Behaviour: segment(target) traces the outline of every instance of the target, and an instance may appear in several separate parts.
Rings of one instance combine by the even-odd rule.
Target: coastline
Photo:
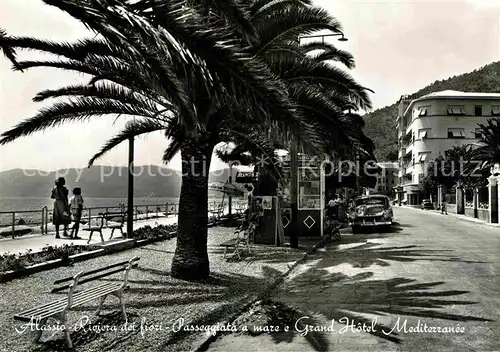
[[[5,209],[5,202],[0,210],[0,238],[12,238],[12,229],[16,237],[55,231],[55,227],[51,222],[52,202],[49,198],[49,206],[45,205],[38,207],[35,205],[47,204],[47,198],[36,197],[24,198],[1,198],[0,200],[13,205],[24,203],[28,205],[23,210],[13,208]],[[177,215],[178,202],[179,198],[165,198],[147,197],[145,198],[134,198],[134,221],[164,217],[171,215]],[[126,200],[125,198],[87,198],[83,212],[82,219],[82,224],[102,213],[120,213],[124,211]],[[208,211],[210,217],[216,215],[220,212],[223,198],[209,197]],[[245,200],[241,198],[233,198],[233,211],[238,212],[241,203],[247,205]],[[227,196],[224,200],[223,212],[228,212]],[[44,228],[42,231],[42,224]]]

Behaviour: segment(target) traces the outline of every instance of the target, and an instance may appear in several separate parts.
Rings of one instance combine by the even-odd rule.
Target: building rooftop
[[[473,92],[465,92],[450,90],[441,91],[428,94],[413,100],[411,102],[404,112],[404,116],[413,108],[414,103],[430,99],[496,99],[500,100],[500,93],[495,93]]]
[[[435,97],[444,98],[500,98],[500,93],[494,93],[472,92],[465,92],[450,90],[441,91],[428,94],[416,99],[417,100],[431,98]]]

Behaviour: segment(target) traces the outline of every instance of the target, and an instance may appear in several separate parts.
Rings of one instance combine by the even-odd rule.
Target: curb
[[[317,243],[307,250],[306,253],[291,266],[289,266],[287,271],[272,282],[268,286],[264,291],[255,298],[252,299],[247,303],[240,309],[235,313],[230,316],[227,320],[219,324],[223,326],[230,324],[234,321],[241,315],[245,312],[255,303],[269,295],[269,293],[282,283],[289,274],[300,264],[304,262],[307,258],[309,256],[317,251],[317,249],[327,243],[329,239],[325,236]],[[209,336],[201,343],[196,347],[191,350],[195,352],[200,352],[207,351],[211,343],[215,341],[222,333],[217,330],[214,334]]]

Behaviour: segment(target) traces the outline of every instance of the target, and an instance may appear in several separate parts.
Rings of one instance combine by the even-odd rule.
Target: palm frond
[[[113,114],[122,115],[129,115],[141,117],[151,117],[151,112],[142,108],[128,104],[126,104],[113,100],[90,97],[82,97],[64,102],[58,102],[48,107],[43,108],[39,110],[38,114],[23,121],[10,130],[1,134],[0,145],[4,145],[22,137],[47,129],[59,126],[63,123],[74,121],[86,121],[92,118]]]
[[[0,28],[0,48],[3,53],[6,57],[6,58],[10,60],[14,66],[15,67],[17,68],[18,64],[17,60],[16,59],[16,52],[14,48],[8,42],[10,38],[7,34],[7,32],[2,28]]]
[[[355,61],[353,55],[346,51],[339,49],[330,43],[316,42],[311,42],[301,46],[305,53],[309,53],[312,51],[321,50],[321,52],[315,55],[312,59],[319,61],[326,61],[330,60],[337,61],[343,64],[348,68],[351,69],[355,68]]]
[[[320,85],[329,90],[335,91],[339,94],[347,96],[358,106],[365,110],[371,109],[372,105],[368,93],[371,90],[360,85],[347,73],[338,68],[323,62],[319,62],[309,59],[293,57],[282,57],[281,62],[271,63],[273,69],[282,73],[282,78],[290,83],[297,82],[304,82],[313,85]]]
[[[103,156],[124,141],[139,136],[143,134],[151,133],[157,131],[163,130],[169,125],[156,121],[144,119],[131,121],[127,124],[125,128],[115,136],[106,142],[96,154],[90,159],[88,163],[88,167],[92,166],[94,162]]]
[[[276,46],[280,46],[284,42],[298,42],[299,36],[305,35],[324,30],[328,30],[335,33],[339,33],[343,30],[340,22],[323,9],[317,7],[305,6],[291,6],[287,9],[286,14],[279,12],[272,12],[267,16],[257,23],[255,25],[259,34],[260,42],[254,49],[256,55],[264,55],[265,52],[272,49]]]
[[[177,139],[172,139],[166,150],[165,150],[163,154],[162,161],[166,164],[168,164],[175,156],[181,149],[181,143],[182,142]]]
[[[132,104],[142,108],[148,110],[153,114],[158,111],[158,107],[149,99],[127,88],[115,84],[105,83],[107,82],[94,85],[74,85],[52,90],[50,89],[39,92],[33,99],[33,101],[38,102],[51,98],[58,98],[68,96],[90,96],[98,98],[109,99],[116,100],[126,104]],[[170,104],[168,106],[172,111],[175,107]]]

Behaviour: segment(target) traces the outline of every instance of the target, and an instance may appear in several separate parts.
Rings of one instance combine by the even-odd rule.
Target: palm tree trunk
[[[181,149],[182,167],[182,181],[179,205],[177,244],[171,268],[172,277],[185,280],[199,280],[207,278],[210,274],[207,248],[208,200],[208,180],[211,157],[214,146],[207,140],[192,139],[184,142]]]

